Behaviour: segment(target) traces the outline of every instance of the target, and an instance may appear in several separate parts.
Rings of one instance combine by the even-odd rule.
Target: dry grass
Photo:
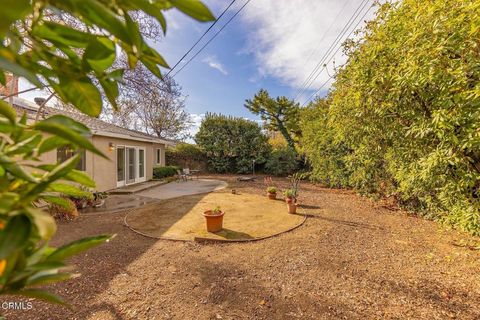
[[[126,218],[127,224],[133,229],[150,237],[180,240],[193,240],[198,237],[219,240],[250,240],[267,237],[281,233],[297,226],[303,222],[304,216],[299,214],[295,215],[288,214],[285,203],[282,199],[269,200],[266,195],[257,195],[244,193],[240,194],[233,194],[228,190],[205,194],[181,197],[152,204],[131,211]],[[206,209],[212,209],[218,206],[225,212],[223,225],[224,229],[217,233],[206,232],[205,219],[202,214]]]

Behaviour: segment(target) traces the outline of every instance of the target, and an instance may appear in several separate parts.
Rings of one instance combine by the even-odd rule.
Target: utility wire
[[[336,47],[348,30],[358,17],[367,4],[368,4],[369,0],[362,0],[362,1],[344,26],[333,42],[330,46],[317,64],[303,83],[297,94],[293,100],[297,100],[303,93],[306,90],[310,87],[313,81],[311,81],[312,79],[322,66],[324,62],[331,52]]]
[[[217,23],[228,10],[236,1],[237,0],[234,0],[230,2],[230,3],[210,26],[201,36],[192,46],[175,64],[166,74],[165,76],[168,76],[182,61],[194,48],[207,34]]]
[[[326,68],[327,64],[331,61],[342,47],[340,41],[339,41],[334,45],[336,46],[331,47],[324,57],[319,63],[317,67],[316,75],[312,78],[302,92],[302,93],[310,87],[322,73]],[[348,39],[353,32],[355,31],[358,26],[363,20],[370,10],[371,6],[364,12],[363,16],[359,19],[357,23],[347,36],[346,35],[345,39]],[[365,3],[362,7],[362,8],[355,17],[350,25],[346,30],[347,31],[350,26],[355,22],[360,14],[368,3],[369,2],[365,2]],[[340,45],[333,53],[332,55],[332,51],[339,43]],[[321,67],[321,63],[323,63],[323,68],[321,69],[317,69]],[[327,61],[327,57],[331,54],[330,58]]]
[[[333,77],[329,77],[326,82],[323,83],[320,88],[319,88],[304,102],[302,106],[304,106],[313,98],[317,95],[320,91],[332,78]],[[369,7],[367,11],[363,14],[362,18],[359,20],[355,26],[350,32],[347,37],[347,38],[356,30],[359,25],[363,20],[372,8],[373,7]],[[329,63],[334,57],[341,47],[339,47],[326,63]],[[326,68],[326,65],[323,67]],[[317,78],[313,79],[316,80],[316,79]],[[317,76],[318,77],[319,73]]]
[[[343,12],[347,5],[351,0],[346,0],[344,4],[339,11],[323,35],[318,42],[318,43],[314,50],[312,50],[312,51],[307,59],[304,64],[305,67],[310,61],[322,43],[322,42],[329,33],[330,31],[337,21],[337,20]],[[303,86],[305,83],[305,82],[301,85]]]
[[[174,77],[180,72],[196,57],[207,47],[210,42],[214,40],[223,29],[241,12],[251,0],[248,0],[237,11],[209,40],[201,47],[199,51],[188,60],[172,77]]]
[[[332,52],[335,47],[340,43],[343,37],[358,17],[367,4],[369,0],[363,0],[359,5],[355,11],[335,39],[331,46],[327,50],[305,81],[301,88],[299,93],[295,96],[294,100],[298,99],[313,83],[318,77],[322,73],[323,69],[321,71],[320,69],[325,63],[325,61]]]

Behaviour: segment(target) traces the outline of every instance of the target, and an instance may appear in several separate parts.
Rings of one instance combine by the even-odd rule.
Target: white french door
[[[117,187],[136,183],[146,181],[146,166],[145,164],[146,152],[145,148],[141,147],[129,146],[117,146],[116,150],[117,150],[116,164],[117,168]]]

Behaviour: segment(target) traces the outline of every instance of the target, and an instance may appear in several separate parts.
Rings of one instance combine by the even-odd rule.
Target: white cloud
[[[259,77],[266,75],[277,78],[283,83],[295,88],[301,88],[310,72],[314,69],[356,9],[362,2],[362,0],[341,0],[337,1],[325,0],[258,0],[252,2],[245,8],[245,12],[242,16],[243,22],[247,24],[247,32],[248,42],[244,52],[253,54],[259,71],[257,75],[252,77],[250,81],[255,81]],[[317,89],[330,77],[324,70],[312,84],[310,89]],[[346,61],[340,50],[335,55],[335,65],[338,66]],[[333,58],[328,65],[328,72],[333,75]],[[360,21],[360,18],[370,5],[367,5],[356,21]],[[371,10],[367,17],[371,17],[374,10]],[[355,22],[351,28],[355,27]]]
[[[228,75],[228,71],[225,68],[218,60],[215,55],[210,55],[203,59],[202,62],[207,64],[210,67],[219,71],[220,72],[224,75]]]

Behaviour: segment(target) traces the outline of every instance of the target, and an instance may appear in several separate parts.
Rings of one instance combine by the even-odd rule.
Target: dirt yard
[[[374,203],[349,191],[331,190],[308,184],[302,186],[300,201],[305,211],[311,215],[302,226],[291,232],[260,242],[224,244],[203,244],[150,239],[134,233],[123,225],[124,213],[84,216],[75,222],[61,223],[53,244],[58,245],[84,236],[102,233],[116,233],[117,237],[112,241],[72,260],[80,276],[65,283],[51,287],[73,304],[71,309],[45,304],[34,300],[32,310],[6,313],[8,319],[275,319],[480,319],[480,253],[467,245],[475,240],[457,232],[443,230],[435,223],[411,216],[383,203]],[[235,182],[234,177],[216,177],[229,181],[231,187],[246,193],[264,193],[263,181],[240,183]],[[286,187],[286,180],[276,180],[279,187]]]

